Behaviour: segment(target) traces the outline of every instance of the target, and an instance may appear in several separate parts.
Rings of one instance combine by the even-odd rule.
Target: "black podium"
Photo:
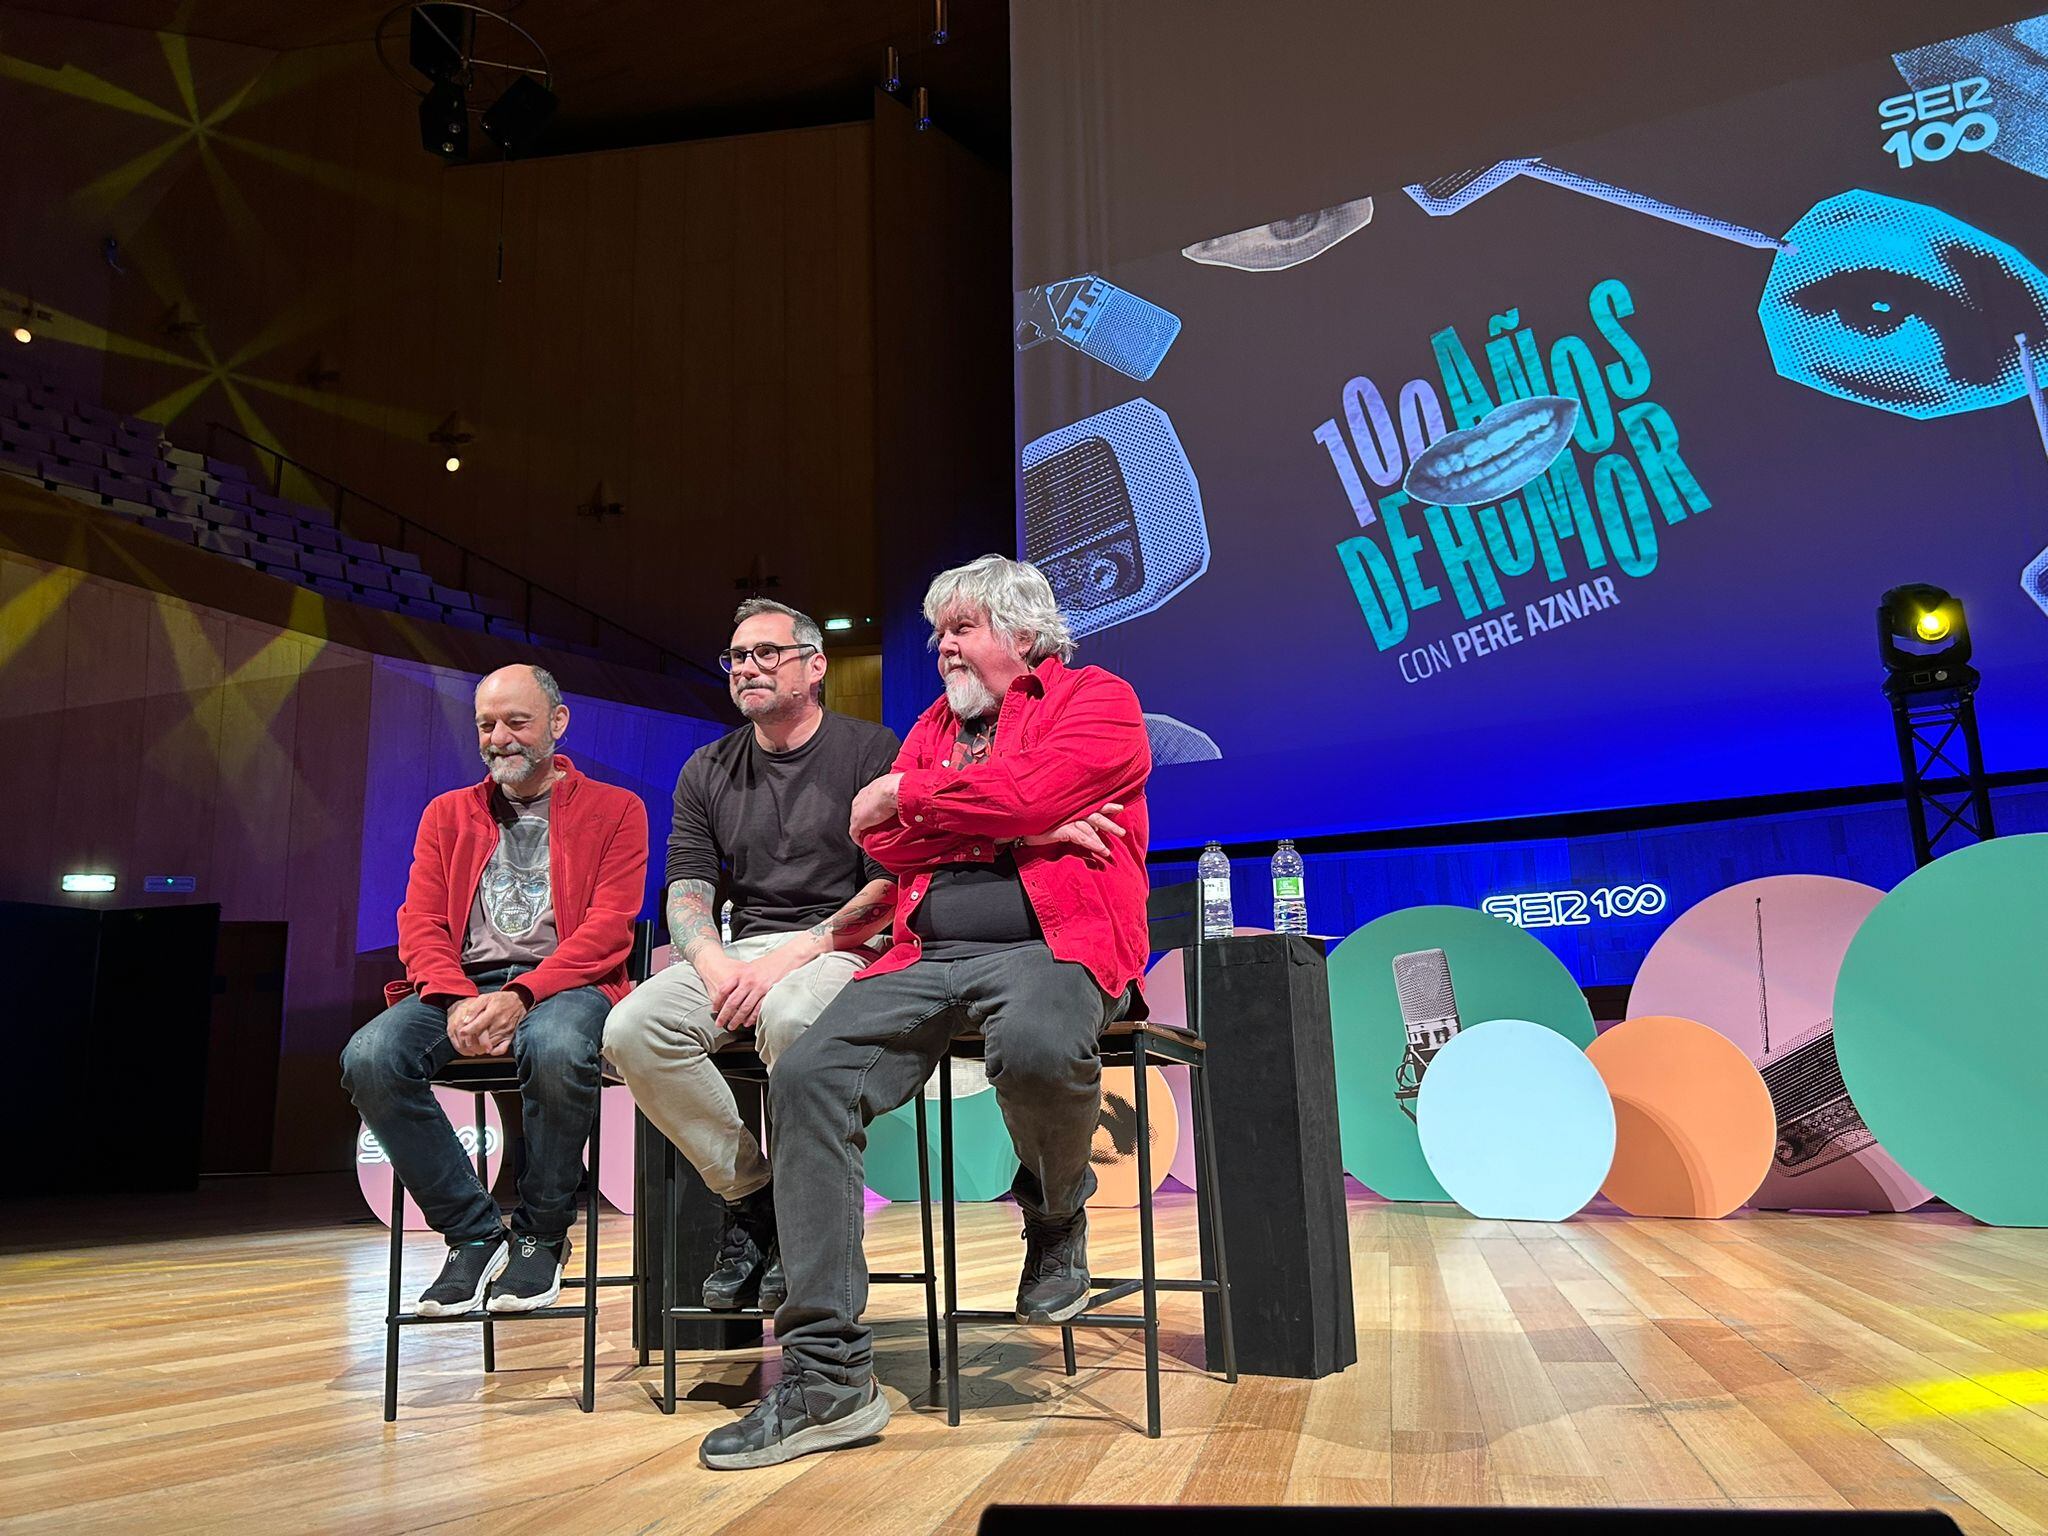
[[[1230,1265],[1230,1295],[1238,1366],[1246,1374],[1313,1379],[1342,1370],[1357,1360],[1347,1219],[1339,1138],[1328,983],[1322,945],[1300,936],[1252,935],[1202,944],[1202,1031],[1207,1047],[1222,1221]],[[1209,1358],[1220,1358],[1213,1297],[1204,1300]],[[1188,996],[1196,995],[1193,956],[1188,955]]]

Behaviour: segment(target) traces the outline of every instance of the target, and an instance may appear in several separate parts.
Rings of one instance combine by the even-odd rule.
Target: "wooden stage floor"
[[[1645,1221],[1597,1211],[1557,1226],[1476,1221],[1449,1207],[1390,1206],[1358,1195],[1350,1205],[1359,1364],[1319,1383],[1247,1378],[1231,1389],[1201,1373],[1195,1300],[1170,1300],[1164,1439],[1144,1440],[1140,1345],[1124,1335],[1082,1334],[1080,1376],[1063,1379],[1053,1330],[995,1329],[965,1334],[968,1413],[956,1430],[932,1404],[913,1290],[880,1290],[881,1369],[896,1415],[879,1442],[758,1472],[711,1474],[696,1463],[696,1440],[758,1396],[768,1362],[763,1351],[685,1357],[677,1416],[657,1412],[658,1368],[635,1369],[623,1292],[606,1292],[596,1414],[574,1407],[578,1324],[533,1323],[501,1330],[498,1375],[484,1379],[474,1329],[409,1330],[399,1422],[380,1421],[384,1233],[328,1191],[324,1204],[275,1193],[303,1181],[270,1180],[262,1197],[211,1186],[207,1194],[11,1225],[0,1260],[0,1525],[9,1531],[149,1529],[831,1532],[967,1531],[991,1501],[1942,1508],[1968,1532],[2048,1532],[2048,1231],[1989,1230],[1950,1212],[1862,1219],[1750,1214],[1722,1222]],[[964,1207],[965,1295],[998,1306],[1009,1296],[1021,1254],[1012,1207]],[[870,1259],[880,1267],[913,1267],[916,1211],[898,1205],[871,1218]],[[1135,1266],[1135,1214],[1097,1214],[1093,1254],[1104,1273]],[[1192,1273],[1193,1203],[1166,1197],[1162,1254],[1176,1272]],[[605,1267],[625,1268],[630,1224],[607,1214]],[[438,1240],[410,1244],[408,1291],[429,1278]]]

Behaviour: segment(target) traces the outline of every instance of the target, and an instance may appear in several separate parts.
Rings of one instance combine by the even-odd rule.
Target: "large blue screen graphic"
[[[1056,38],[1020,48],[1017,219],[1058,224],[1072,267],[1024,270],[1039,242],[1020,237],[1016,319],[1021,549],[1048,569],[1092,660],[1131,679],[1155,729],[1154,827],[1159,846],[1421,826],[1896,781],[1899,769],[1875,649],[1878,598],[1903,581],[1939,583],[1966,603],[1983,678],[1977,705],[1992,770],[2048,766],[2048,431],[2036,369],[2048,332],[2048,17],[1929,46],[1615,136],[1464,167],[1419,165],[1405,185],[1343,186],[1343,143],[1261,145],[1255,105],[1242,106],[1245,153],[1324,157],[1329,206],[1271,209],[1271,223],[1234,230],[1119,226],[1119,177],[1146,173],[1130,156],[1091,158],[1086,114],[1030,111],[1030,59],[1056,57],[1089,77],[1059,99],[1114,104],[1126,129],[1163,87],[1139,50],[1062,48]],[[1278,47],[1336,47],[1327,29],[1283,32]],[[1017,31],[1068,24],[1021,7]]]

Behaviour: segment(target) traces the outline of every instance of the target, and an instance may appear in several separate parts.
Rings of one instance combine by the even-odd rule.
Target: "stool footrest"
[[[999,1323],[1017,1327],[1086,1327],[1144,1329],[1148,1321],[1141,1315],[1085,1313],[1078,1314],[1060,1323],[1036,1324],[1019,1321],[1013,1311],[959,1309],[945,1315],[946,1320],[956,1323]]]
[[[538,1319],[561,1318],[584,1318],[588,1309],[584,1303],[568,1306],[555,1306],[519,1312],[490,1312],[480,1309],[448,1316],[427,1316],[411,1313],[387,1317],[387,1324],[410,1326],[453,1324],[496,1324]]]

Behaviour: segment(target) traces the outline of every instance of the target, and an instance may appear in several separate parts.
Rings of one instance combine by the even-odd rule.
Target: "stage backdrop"
[[[1929,48],[1872,37],[1872,62],[1583,143],[1499,143],[1492,164],[1418,164],[1384,183],[1361,184],[1354,167],[1370,123],[1379,11],[1281,0],[1255,7],[1048,4],[1013,7],[1020,548],[1047,568],[1093,660],[1132,679],[1155,728],[1154,841],[1168,847],[1895,781],[1899,772],[1875,654],[1875,607],[1887,587],[1924,579],[1963,598],[1976,636],[1985,755],[1993,771],[2048,764],[2038,681],[2048,650],[2048,471],[2028,357],[2048,348],[2048,17]],[[1229,127],[1184,140],[1188,91],[1256,54],[1252,75],[1342,95],[1357,130],[1302,134],[1286,125],[1343,120],[1226,88],[1200,104]],[[1241,189],[1262,164],[1289,203],[1244,229]],[[1442,112],[1464,118],[1454,71],[1447,66]],[[1217,186],[1215,222],[1191,212]]]

